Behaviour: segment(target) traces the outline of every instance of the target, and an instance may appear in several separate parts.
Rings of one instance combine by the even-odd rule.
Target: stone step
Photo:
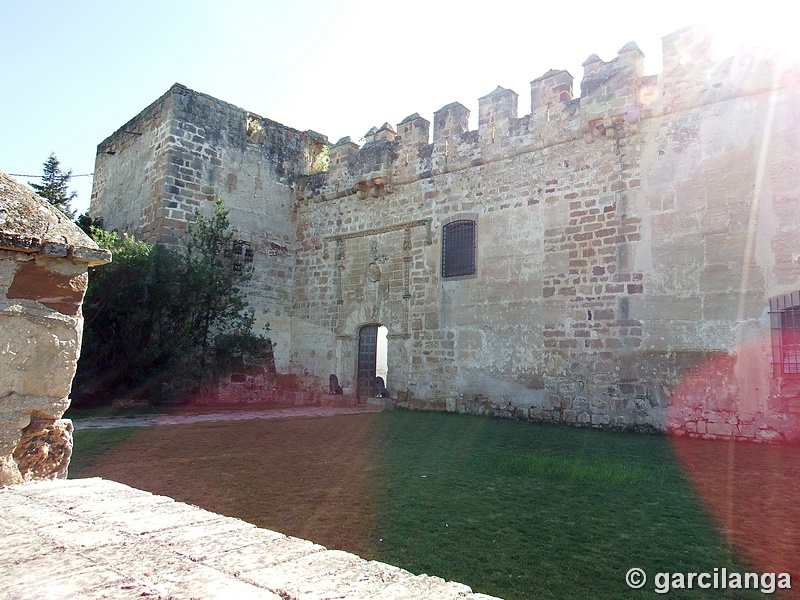
[[[359,404],[357,397],[351,395],[341,394],[338,395],[324,394],[318,397],[320,406],[331,407],[344,407],[355,406]]]
[[[369,406],[377,407],[381,411],[390,411],[396,409],[396,400],[389,398],[368,398],[365,403]]]

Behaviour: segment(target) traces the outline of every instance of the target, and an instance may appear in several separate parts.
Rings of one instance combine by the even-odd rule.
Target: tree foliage
[[[248,310],[248,305],[241,286],[252,278],[252,268],[244,260],[242,247],[237,248],[222,200],[216,199],[213,214],[209,219],[203,219],[197,211],[194,220],[189,226],[189,234],[184,257],[186,295],[194,300],[187,306],[192,329],[188,333],[193,336],[193,345],[200,349],[201,374],[205,374],[208,361],[208,354],[215,337],[249,332],[253,324],[253,315]]]
[[[217,199],[212,217],[204,218],[197,212],[182,250],[167,249],[93,227],[92,234],[97,244],[112,251],[113,262],[92,269],[84,305],[85,325],[83,346],[73,396],[78,403],[89,403],[99,396],[126,396],[157,399],[175,377],[200,384],[207,383],[219,348],[224,355],[257,351],[269,345],[266,339],[252,333],[253,318],[242,287],[252,277],[252,269],[242,264],[233,250],[234,240],[223,204]]]
[[[93,236],[92,228],[97,228],[102,230],[102,218],[93,219],[89,216],[87,211],[77,217],[73,223],[91,237]]]
[[[53,152],[43,164],[43,172],[42,181],[40,184],[29,182],[29,184],[36,192],[40,196],[46,199],[51,204],[61,210],[65,215],[71,219],[75,219],[75,211],[71,207],[71,202],[77,197],[77,191],[68,191],[68,184],[72,176],[72,170],[65,172],[61,170],[59,161]]]
[[[91,269],[90,280],[83,306],[85,320],[82,353],[75,381],[75,400],[79,403],[85,394],[114,395],[147,391],[160,373],[167,373],[175,367],[183,353],[180,321],[171,321],[171,316],[181,317],[177,306],[181,267],[178,255],[166,249],[141,242],[129,237],[94,229],[91,233],[99,245],[112,251],[113,261],[107,265]]]

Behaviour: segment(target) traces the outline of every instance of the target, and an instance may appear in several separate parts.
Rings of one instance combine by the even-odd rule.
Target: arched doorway
[[[375,396],[375,376],[380,376],[387,383],[388,369],[387,359],[388,349],[387,328],[381,325],[375,324],[362,327],[359,332],[359,339],[357,373],[357,393],[359,402]]]

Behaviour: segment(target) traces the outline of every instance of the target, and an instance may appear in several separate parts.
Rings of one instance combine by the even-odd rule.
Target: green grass
[[[508,598],[587,598],[654,597],[654,593],[633,592],[626,587],[623,579],[629,567],[640,567],[650,574],[667,571],[710,571],[719,566],[742,571],[687,482],[666,438],[605,432],[444,414],[397,413],[389,417],[381,468],[384,501],[381,512],[382,559],[415,572],[431,573],[470,584],[476,590]],[[672,593],[671,597],[697,597],[698,589]],[[735,597],[761,597],[751,593]]]
[[[241,488],[249,490],[260,459],[269,471],[269,486],[278,489],[308,469],[299,460],[332,460],[325,470],[350,462],[356,454],[369,458],[363,468],[372,475],[367,495],[376,506],[365,535],[374,541],[374,551],[366,554],[417,573],[427,573],[466,583],[478,591],[510,599],[545,598],[654,598],[652,579],[657,572],[713,572],[715,568],[746,571],[716,527],[688,482],[667,438],[444,414],[400,412],[342,417],[321,436],[312,435],[322,425],[316,418],[292,421],[311,433],[302,439],[303,459],[294,454],[292,439],[251,450],[257,439],[289,435],[268,421],[188,426],[159,426],[158,450],[166,461],[184,447],[203,448],[211,437],[225,436],[225,448],[243,461],[198,464],[209,481],[215,482],[214,469],[224,470],[225,481],[242,481]],[[75,458],[69,475],[115,475],[114,466],[97,460],[122,441],[135,442],[131,429],[77,430]],[[347,508],[334,510],[335,497],[329,492],[286,497],[302,515],[330,513],[330,519],[347,519]],[[760,593],[744,590],[701,590],[672,591],[670,598],[758,598]],[[363,434],[365,419],[370,419],[369,442],[331,447],[331,437],[349,435],[350,423],[359,423]],[[159,469],[148,468],[138,475],[128,473],[126,483],[165,494],[154,480]],[[643,591],[631,591],[624,583],[625,572],[634,566],[644,569],[651,579]],[[237,507],[236,515],[275,529],[262,505],[257,509],[265,521],[249,518],[245,507]],[[203,505],[202,492],[183,499]],[[172,485],[188,488],[175,480],[183,470],[170,475]],[[154,439],[142,439],[141,448],[153,448]],[[186,481],[198,475],[186,470]],[[250,493],[236,501],[247,504]],[[237,440],[251,439],[237,448]]]
[[[135,433],[140,428],[134,427],[120,427],[116,428],[89,430],[78,430],[73,433],[74,445],[73,451],[69,466],[68,477],[73,478],[81,477],[91,466],[108,452]]]

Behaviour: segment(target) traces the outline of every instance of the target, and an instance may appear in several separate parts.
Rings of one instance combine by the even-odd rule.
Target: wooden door
[[[357,378],[358,397],[360,402],[375,395],[375,387],[374,382],[376,375],[377,353],[377,341],[378,325],[369,325],[361,328],[359,335]]]

